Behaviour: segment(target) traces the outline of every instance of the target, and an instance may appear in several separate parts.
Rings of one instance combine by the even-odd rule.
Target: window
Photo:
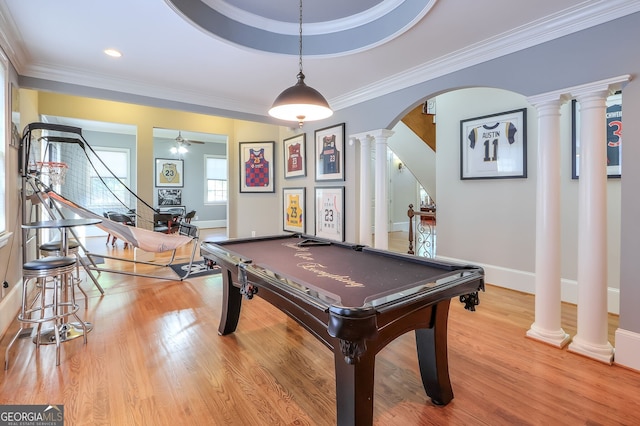
[[[113,174],[108,171],[103,164],[98,161],[94,163],[96,169],[90,168],[90,196],[89,205],[95,207],[105,207],[112,206],[116,207],[129,206],[129,194],[124,185],[129,186],[129,149],[105,148],[94,148],[95,152],[100,159],[106,164]]]
[[[205,203],[222,203],[226,202],[228,198],[227,173],[227,159],[223,157],[213,156],[205,156],[205,169],[207,178],[207,182],[205,198]]]

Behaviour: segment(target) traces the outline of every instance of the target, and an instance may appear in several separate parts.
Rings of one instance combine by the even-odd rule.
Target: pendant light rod
[[[320,120],[331,116],[333,112],[325,98],[316,90],[308,86],[304,82],[305,76],[303,72],[302,51],[303,53],[303,39],[302,32],[303,10],[302,0],[299,1],[299,72],[297,75],[297,83],[293,86],[286,89],[277,97],[269,111],[269,115],[282,120],[291,121],[297,121],[301,128],[305,120],[308,121]]]
[[[299,73],[303,73],[302,53],[303,51],[303,38],[302,29],[303,13],[302,0],[300,0],[299,5]]]

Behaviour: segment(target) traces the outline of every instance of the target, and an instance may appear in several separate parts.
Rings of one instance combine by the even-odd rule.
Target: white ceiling
[[[265,116],[272,102],[281,91],[295,83],[298,70],[298,26],[299,6],[297,0],[125,0],[91,1],[81,0],[45,1],[4,0],[0,2],[0,43],[21,76],[114,91],[219,109]],[[304,8],[303,31],[305,35],[304,66],[307,84],[320,91],[336,110],[475,64],[635,12],[640,11],[640,0],[383,0],[306,0]],[[102,53],[106,48],[116,48],[124,54],[118,60]],[[290,54],[270,53],[275,49],[288,50]],[[410,15],[407,10],[419,11]]]

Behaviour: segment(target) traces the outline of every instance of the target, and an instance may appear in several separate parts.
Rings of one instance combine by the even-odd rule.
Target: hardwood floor
[[[0,396],[1,404],[64,404],[66,425],[335,425],[335,395],[332,353],[289,318],[259,298],[244,302],[238,330],[230,336],[218,337],[217,328],[220,315],[221,283],[220,275],[190,279],[180,282],[102,273],[99,280],[106,293],[102,297],[89,281],[82,284],[89,295],[87,307],[81,309],[81,316],[95,325],[84,346],[81,338],[62,344],[61,366],[55,367],[55,346],[43,346],[37,351],[30,339],[18,339],[12,351],[10,368],[2,373]],[[447,407],[434,406],[426,396],[419,376],[413,332],[403,336],[378,353],[376,367],[374,422],[379,425],[640,425],[640,374],[615,365],[611,366],[525,338],[525,333],[533,321],[533,296],[488,285],[476,312],[465,311],[460,303],[452,301],[449,319],[449,352],[450,372],[455,398]],[[575,306],[564,304],[563,328],[575,335]],[[105,247],[102,240],[90,242],[91,250],[133,254],[131,249]],[[0,343],[1,355],[18,326],[14,325]],[[617,317],[611,316],[611,331],[617,327]]]

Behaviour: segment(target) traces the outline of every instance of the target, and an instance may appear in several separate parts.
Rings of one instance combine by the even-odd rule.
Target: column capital
[[[372,136],[367,132],[362,132],[364,133],[352,134],[354,135],[349,135],[348,140],[349,140],[349,144],[352,145],[357,141],[363,146],[369,145],[372,140],[374,140],[373,136]]]
[[[606,99],[609,94],[609,90],[600,90],[594,91],[581,93],[576,96],[576,100],[581,103],[581,109],[585,109],[588,103],[590,106],[595,105],[603,108],[606,107]]]
[[[575,97],[594,92],[605,91],[608,93],[613,93],[616,91],[621,90],[624,85],[631,80],[631,75],[627,74],[611,78],[576,86],[566,88],[527,97],[527,101],[531,104],[537,107],[542,104],[557,102],[563,103]]]
[[[350,143],[353,143],[353,141],[358,140],[362,143],[366,140],[366,141],[370,141],[373,139],[377,141],[383,140],[385,141],[396,132],[386,129],[378,129],[350,135],[349,136]]]
[[[623,75],[616,77],[602,80],[577,86],[571,87],[570,94],[574,97],[578,97],[599,92],[605,92],[605,97],[610,94],[622,89],[625,84],[631,80],[631,75]]]
[[[374,131],[368,132],[377,140],[375,141],[379,142],[383,140],[386,144],[386,140],[394,134],[395,132],[391,130],[385,129],[379,129]]]
[[[562,90],[551,92],[541,94],[527,97],[527,101],[532,105],[538,109],[545,107],[552,107],[559,108],[563,104],[571,99],[570,94],[566,92],[566,89],[562,89]]]

